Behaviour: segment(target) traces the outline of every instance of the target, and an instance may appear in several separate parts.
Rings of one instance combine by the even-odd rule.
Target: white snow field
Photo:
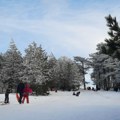
[[[30,103],[28,104],[27,105],[26,100],[24,104],[20,104],[16,101],[16,97],[15,94],[10,94],[10,104],[6,105],[0,105],[0,120],[120,120],[120,92],[108,91],[96,91],[98,92],[91,91],[87,91],[81,90],[81,93],[79,97],[75,96],[72,95],[72,92],[64,92],[58,91],[57,93],[53,92],[51,92],[49,96],[30,96]],[[3,101],[4,99],[4,94],[0,94],[0,101]]]

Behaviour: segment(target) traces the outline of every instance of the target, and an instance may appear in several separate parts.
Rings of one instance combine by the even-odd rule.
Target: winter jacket
[[[9,88],[7,88],[5,94],[10,94],[10,92],[11,92]]]
[[[17,93],[23,93],[24,88],[24,86],[25,88],[24,83],[19,83],[17,87]]]
[[[29,89],[29,84],[26,84],[24,89],[23,90],[24,96],[30,95],[28,94],[31,93],[32,93],[32,89],[30,87]]]

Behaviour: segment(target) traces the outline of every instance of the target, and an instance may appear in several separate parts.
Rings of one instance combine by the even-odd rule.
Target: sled
[[[16,98],[19,103],[20,95],[19,97],[18,93],[16,93]]]

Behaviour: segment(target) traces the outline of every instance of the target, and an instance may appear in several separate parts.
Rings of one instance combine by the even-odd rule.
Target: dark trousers
[[[19,100],[20,105],[22,102],[23,93],[21,91],[19,94],[20,97]]]
[[[5,99],[4,103],[9,103],[9,94],[5,94]]]

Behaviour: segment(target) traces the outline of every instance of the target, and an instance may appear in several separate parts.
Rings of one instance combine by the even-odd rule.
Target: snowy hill
[[[72,92],[64,92],[58,91],[57,93],[53,92],[51,92],[49,96],[30,96],[30,102],[29,104],[23,103],[25,104],[18,104],[18,102],[16,100],[15,94],[10,94],[10,104],[6,105],[1,105],[0,108],[0,116],[1,120],[120,120],[120,114],[119,116],[120,110],[120,92],[106,91],[100,91],[96,92],[92,91],[86,91],[82,90],[80,96],[78,97],[72,95]],[[1,101],[4,99],[4,95],[2,94],[0,94],[0,99]]]

